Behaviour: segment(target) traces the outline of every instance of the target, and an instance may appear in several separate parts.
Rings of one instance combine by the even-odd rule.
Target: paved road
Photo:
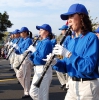
[[[21,98],[23,94],[23,89],[21,85],[16,82],[18,82],[16,78],[16,77],[11,76],[15,73],[13,71],[9,71],[10,68],[9,61],[3,60],[5,59],[0,59],[0,100],[22,100]],[[55,72],[53,72],[53,79],[50,87],[49,96],[49,100],[64,100],[64,99],[66,92],[62,90],[59,89],[60,84],[56,76]],[[27,100],[32,100],[31,98],[29,99],[24,99]]]

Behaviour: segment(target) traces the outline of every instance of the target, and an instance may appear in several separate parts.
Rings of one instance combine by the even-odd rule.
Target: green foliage
[[[2,40],[2,39],[5,35],[1,33],[0,34],[0,40]]]
[[[90,19],[92,23],[92,27],[93,31],[96,29],[99,24],[99,21],[97,21],[98,17],[96,17],[93,19],[91,15],[90,18]],[[89,13],[90,15],[90,10],[88,11]]]
[[[1,12],[0,15],[0,39],[1,41],[2,37],[6,36],[4,34],[5,30],[6,32],[8,27],[9,28],[13,25],[9,19],[9,16],[6,11],[2,14]]]

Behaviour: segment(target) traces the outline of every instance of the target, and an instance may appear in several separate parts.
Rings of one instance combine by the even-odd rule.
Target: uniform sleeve
[[[60,72],[67,73],[66,67],[66,63],[65,59],[61,59],[63,60],[57,60],[57,64],[56,64],[53,66],[52,67],[53,69]]]
[[[25,42],[22,46],[17,49],[15,49],[15,53],[18,54],[23,54],[25,50],[27,50],[28,47],[32,44],[32,40],[31,39],[27,39],[27,41],[25,41]]]
[[[39,48],[39,50],[36,50],[33,54],[31,58],[33,59],[31,59],[34,64],[37,65],[44,65],[46,62],[41,59],[46,59],[46,55],[47,55],[52,52],[52,46],[51,42],[49,43],[50,42],[45,43],[47,42],[43,42]]]
[[[81,55],[77,55],[73,53],[71,57],[69,59],[71,63],[73,68],[79,73],[83,74],[84,76],[84,74],[87,75],[88,74],[89,75],[94,71],[95,67],[96,65],[97,67],[97,61],[99,53],[98,52],[99,48],[98,44],[99,46],[98,38],[96,36],[92,35],[93,36],[89,37],[88,42],[87,44],[83,55],[85,56],[81,57],[79,56]]]
[[[70,40],[71,40],[71,36],[67,36],[64,41],[63,43],[63,47],[66,48],[67,48],[67,46]]]

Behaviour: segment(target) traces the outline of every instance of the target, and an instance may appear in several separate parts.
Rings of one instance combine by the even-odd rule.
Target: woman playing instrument
[[[36,29],[39,30],[39,34],[41,39],[38,43],[36,47],[36,51],[32,54],[30,58],[33,63],[34,65],[35,63],[34,70],[34,74],[30,90],[30,95],[33,100],[48,100],[49,88],[52,78],[52,68],[50,67],[47,72],[43,79],[42,83],[41,84],[40,88],[38,88],[35,86],[34,85],[34,84],[40,76],[44,68],[44,65],[46,62],[42,60],[46,58],[46,54],[47,55],[52,52],[52,44],[50,39],[52,38],[52,31],[51,27],[47,24],[43,24],[42,26],[36,26]]]
[[[66,95],[65,100],[99,100],[99,83],[97,79],[98,78],[99,78],[98,68],[99,56],[99,44],[97,36],[92,32],[92,28],[90,19],[88,15],[88,12],[85,6],[81,4],[74,4],[72,5],[71,5],[67,13],[61,14],[62,21],[63,20],[68,20],[68,24],[75,33],[75,37],[74,38],[68,37],[67,40],[66,44],[66,48],[62,47],[62,46],[57,44],[54,49],[53,52],[55,55],[61,55],[65,56],[65,58],[61,60],[54,60],[52,63],[56,61],[56,64],[52,68],[60,72],[62,72],[68,73],[68,74],[70,77],[69,84],[69,88]]]
[[[32,65],[28,57],[27,57],[22,64],[19,70],[16,71],[16,76],[18,79],[20,83],[24,89],[24,96],[23,94],[22,99],[25,98],[30,97],[29,94],[30,86],[31,72]],[[27,27],[22,27],[20,31],[19,30],[20,35],[23,39],[23,41],[17,46],[19,47],[15,49],[15,53],[18,55],[20,55],[20,60],[21,62],[24,56],[25,56],[25,52],[29,47],[32,43],[32,38],[31,40],[32,36],[31,34],[32,34],[28,29]]]

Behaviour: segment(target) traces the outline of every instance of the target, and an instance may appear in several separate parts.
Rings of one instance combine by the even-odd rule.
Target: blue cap
[[[20,33],[25,32],[29,32],[28,28],[26,27],[22,27],[20,31],[18,32]]]
[[[52,29],[51,29],[50,25],[46,24],[41,25],[43,26],[36,26],[37,31],[38,30],[43,29],[49,32],[50,33],[52,33]]]
[[[63,25],[60,29],[59,27],[59,30],[67,30],[68,26],[67,25]]]
[[[75,14],[78,13],[82,13],[88,15],[88,12],[85,6],[81,4],[77,4],[79,3],[71,5],[69,9],[68,8],[68,12],[60,15],[60,16],[62,20],[67,20],[69,15]]]
[[[12,33],[15,34],[19,34],[20,32],[19,31],[21,30],[17,29]]]

